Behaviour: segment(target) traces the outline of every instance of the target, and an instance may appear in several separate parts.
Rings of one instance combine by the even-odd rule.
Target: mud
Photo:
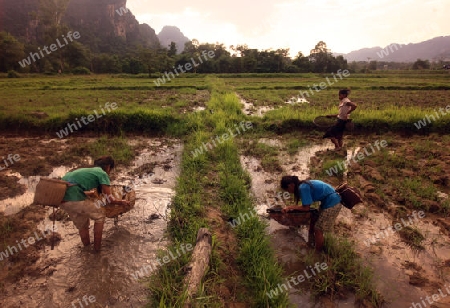
[[[137,198],[135,208],[121,216],[116,226],[112,218],[106,220],[101,253],[95,254],[92,246],[82,247],[78,232],[70,220],[62,219],[55,222],[57,232],[60,239],[53,250],[44,245],[39,251],[22,255],[26,262],[21,263],[22,272],[3,282],[0,298],[1,306],[6,308],[19,307],[72,307],[72,304],[80,306],[78,299],[86,306],[83,297],[96,300],[87,307],[142,307],[147,303],[148,289],[143,280],[150,275],[156,267],[156,257],[158,252],[165,249],[168,243],[165,235],[169,203],[174,194],[175,179],[179,171],[182,147],[179,141],[175,140],[168,142],[164,139],[145,139],[146,146],[128,169],[123,169],[114,175],[114,184],[127,184],[135,189]],[[5,200],[2,204],[4,211],[10,214],[9,218],[16,218],[21,212],[12,215],[31,199],[21,196]],[[45,219],[36,218],[37,230],[43,230],[53,223],[49,218],[52,209],[41,209],[41,215],[45,214]],[[29,177],[16,174],[28,189],[24,195],[31,194],[37,180],[37,176]],[[53,170],[52,176],[58,177],[73,166],[62,166]],[[5,260],[0,266],[10,268],[13,260]],[[28,224],[28,219],[22,217],[19,221]],[[152,171],[145,167],[149,165],[153,166]]]
[[[360,174],[361,166],[357,164],[353,166],[341,178],[329,177],[323,179],[335,186],[344,181],[348,181],[359,188],[367,196],[365,203],[357,206],[351,211],[343,207],[336,221],[335,232],[340,236],[351,238],[355,243],[356,250],[364,261],[373,269],[375,286],[386,301],[384,307],[408,307],[429,295],[435,294],[449,282],[450,272],[449,264],[450,241],[445,230],[450,218],[433,214],[425,211],[425,218],[412,218],[412,209],[403,210],[404,206],[390,199],[387,204],[383,199],[368,198],[369,195],[379,196],[375,190],[377,185],[371,182],[373,175],[379,166],[373,162],[368,162],[373,171],[363,174],[369,178],[362,178]],[[283,169],[282,173],[266,172],[258,159],[250,156],[241,156],[241,162],[252,178],[252,192],[254,196],[258,213],[263,216],[267,207],[290,205],[294,200],[283,200],[277,196],[279,181],[282,175],[296,175],[300,178],[316,177],[325,156],[349,161],[354,154],[361,150],[366,141],[353,137],[352,147],[348,147],[346,152],[339,153],[333,152],[331,142],[300,148],[297,155],[291,156],[280,150],[279,161]],[[283,266],[286,278],[301,273],[304,269],[302,258],[308,252],[307,241],[307,227],[303,227],[299,230],[291,230],[270,219],[267,231],[271,236],[273,246],[280,262]],[[349,295],[344,299],[330,301],[323,297],[317,302],[310,300],[308,289],[289,289],[289,297],[292,304],[297,307],[357,307],[354,296]],[[395,221],[408,223],[414,228],[418,228],[425,239],[422,244],[424,249],[420,251],[411,248],[401,237],[399,232],[393,232],[386,236],[381,236]],[[398,136],[389,136],[391,143],[390,153],[399,152],[398,148],[410,142]],[[261,139],[260,141],[283,149],[283,144],[278,140]],[[437,307],[447,307],[450,303],[449,298],[445,297],[433,305]],[[447,200],[448,195],[445,185],[439,193],[441,200]],[[428,165],[431,158],[422,158],[422,165]],[[445,183],[437,173],[435,183]],[[370,245],[367,241],[375,237],[375,242]],[[391,195],[388,188],[384,187],[384,191]],[[435,158],[441,154],[434,153]],[[442,165],[440,171],[447,167]],[[314,170],[311,174],[311,165]],[[431,176],[434,170],[430,170]]]
[[[249,156],[241,156],[241,163],[244,169],[251,175],[252,183],[251,192],[255,200],[257,213],[267,219],[269,224],[266,232],[271,236],[271,242],[277,257],[283,268],[285,277],[297,276],[305,271],[305,265],[301,257],[306,255],[309,249],[307,245],[308,235],[308,227],[304,226],[299,230],[293,230],[274,221],[269,219],[265,209],[276,206],[280,207],[293,204],[293,200],[280,198],[279,182],[282,175],[296,175],[300,178],[305,178],[309,176],[309,170],[308,166],[310,159],[317,151],[326,149],[330,146],[326,144],[319,144],[301,148],[297,155],[291,156],[280,150],[279,159],[283,168],[283,172],[277,173],[268,173],[262,168],[261,163],[257,158]],[[314,307],[315,303],[310,300],[310,295],[305,285],[299,284],[288,290],[290,302],[297,307]],[[258,141],[273,146],[282,147],[282,143],[276,139],[261,139]]]

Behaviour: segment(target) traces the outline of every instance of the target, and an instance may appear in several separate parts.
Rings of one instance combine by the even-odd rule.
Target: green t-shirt
[[[102,184],[106,185],[110,185],[110,180],[107,173],[100,167],[95,167],[91,168],[81,168],[71,172],[68,172],[62,179],[62,180],[78,185],[68,187],[63,200],[66,201],[81,201],[86,199],[87,197],[84,192],[92,189],[97,187]]]

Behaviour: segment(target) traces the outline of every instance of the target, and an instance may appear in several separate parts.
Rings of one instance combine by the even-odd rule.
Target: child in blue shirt
[[[314,202],[320,201],[319,217],[316,223],[310,226],[310,234],[312,231],[315,239],[315,247],[317,252],[322,252],[324,240],[324,232],[332,232],[333,230],[335,220],[339,213],[342,206],[340,203],[341,199],[339,195],[331,185],[319,180],[306,180],[300,181],[297,176],[283,176],[281,180],[281,187],[282,189],[294,194],[296,205],[301,198],[302,206],[289,206],[283,209],[283,214],[295,210],[306,211],[310,211],[310,205]]]

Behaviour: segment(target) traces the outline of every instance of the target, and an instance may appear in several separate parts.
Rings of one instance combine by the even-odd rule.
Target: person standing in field
[[[310,207],[313,202],[320,201],[319,216],[315,223],[311,221],[309,239],[309,244],[313,244],[315,241],[315,250],[319,253],[322,251],[324,243],[324,233],[333,232],[335,221],[342,207],[341,198],[332,186],[320,180],[301,180],[296,176],[283,176],[281,180],[281,188],[292,194],[294,194],[296,205],[285,207],[282,211],[283,213],[287,213],[291,211],[310,211]],[[298,206],[299,199],[302,202],[302,206]]]
[[[337,117],[337,121],[335,125],[328,129],[322,138],[330,138],[332,142],[335,146],[335,149],[338,150],[342,149],[343,145],[343,134],[345,130],[347,122],[351,121],[350,117],[350,113],[354,111],[357,107],[356,103],[351,102],[348,96],[351,90],[343,89],[339,91],[339,98],[340,102],[339,107],[339,113],[334,115],[329,115],[326,117],[332,118]]]
[[[101,247],[102,235],[106,213],[102,208],[89,199],[87,195],[89,191],[95,188],[100,192],[105,195],[109,203],[113,204],[129,206],[129,201],[123,200],[116,200],[111,193],[110,186],[110,180],[109,175],[116,164],[111,156],[103,156],[94,161],[94,167],[90,168],[81,168],[67,173],[62,179],[74,185],[67,188],[63,201],[60,207],[68,213],[70,218],[79,231],[80,238],[84,246],[90,245],[90,238],[89,229],[90,219],[94,219],[94,250],[98,252]]]

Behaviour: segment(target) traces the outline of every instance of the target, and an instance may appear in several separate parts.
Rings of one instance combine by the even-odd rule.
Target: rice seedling
[[[405,226],[405,227],[400,230],[399,229],[399,234],[403,241],[414,250],[419,251],[424,250],[425,248],[422,244],[422,242],[426,239],[417,227]]]

